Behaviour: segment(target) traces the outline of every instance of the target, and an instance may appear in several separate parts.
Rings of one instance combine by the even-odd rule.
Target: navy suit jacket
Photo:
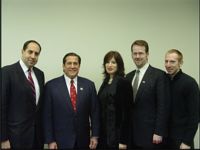
[[[37,105],[36,105],[34,96],[33,96],[31,88],[25,75],[18,61],[17,63],[7,66],[6,66],[1,69],[2,73],[1,102],[1,141],[10,140],[11,144],[11,148],[32,148],[34,141],[35,133],[37,133],[37,139],[40,146],[43,146],[42,132],[42,123],[41,125],[42,119],[41,114],[42,96],[44,84],[44,75],[42,71],[35,67],[33,67],[34,72],[38,81],[40,89],[40,97]]]
[[[149,66],[145,73],[141,82],[138,89],[134,104],[133,105],[132,119],[133,127],[132,125],[133,133],[133,143],[137,146],[149,148],[153,148],[154,145],[152,143],[153,135],[154,133],[161,136],[166,136],[167,132],[167,123],[169,115],[169,98],[167,99],[168,94],[169,96],[169,90],[167,84],[167,79],[165,73],[165,72],[151,66]],[[126,75],[126,77],[131,83],[135,74],[135,70]]]
[[[99,103],[97,97],[95,86],[93,82],[85,78],[79,77],[77,79],[77,112],[74,112],[67,87],[64,77],[65,76],[61,76],[50,81],[46,84],[45,89],[45,93],[44,116],[44,128],[45,142],[48,143],[52,142],[56,142],[59,148],[63,148],[70,149],[74,147],[75,143],[77,147],[82,148],[89,148],[90,136],[90,128],[91,130],[91,136],[99,136]]]

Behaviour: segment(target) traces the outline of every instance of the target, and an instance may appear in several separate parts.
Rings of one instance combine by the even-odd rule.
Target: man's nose
[[[165,66],[168,67],[170,66],[170,62],[165,62]]]
[[[72,63],[71,66],[73,69],[76,65]]]
[[[31,58],[36,58],[36,56],[33,52],[31,55]]]
[[[136,54],[135,57],[138,58],[140,57],[140,54]]]

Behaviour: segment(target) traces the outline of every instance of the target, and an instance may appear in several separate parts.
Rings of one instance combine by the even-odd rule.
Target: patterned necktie
[[[133,84],[133,90],[134,100],[134,102],[136,97],[138,86],[139,76],[139,72],[141,71],[137,70],[136,70],[134,83]]]
[[[36,95],[34,82],[31,74],[31,69],[29,69],[28,72],[28,81],[31,87],[32,91],[33,94],[36,99]]]
[[[76,111],[76,103],[77,97],[76,90],[74,85],[74,81],[72,80],[71,79],[70,92],[71,101],[74,111]]]

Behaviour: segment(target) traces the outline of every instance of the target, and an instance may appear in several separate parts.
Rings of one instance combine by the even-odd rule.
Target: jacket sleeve
[[[94,84],[92,81],[91,86],[91,90],[90,88],[91,96],[90,94],[91,98],[90,96],[91,100],[91,105],[90,112],[91,126],[92,136],[95,137],[99,137],[100,121],[99,110],[100,112],[99,107],[99,101],[97,95],[96,89]]]
[[[48,83],[45,86],[44,100],[43,107],[43,121],[44,137],[45,143],[47,143],[47,144],[51,142],[55,141],[54,136],[53,126],[52,121],[53,123],[52,107],[52,103],[51,88]]]
[[[188,86],[187,93],[185,97],[186,98],[187,106],[186,110],[188,113],[187,120],[187,124],[186,124],[184,133],[183,142],[184,143],[188,145],[192,145],[195,134],[198,128],[199,116],[200,111],[199,108],[200,96],[199,92],[200,93],[197,83],[196,84],[195,80],[192,80]]]
[[[169,83],[167,79],[166,74],[163,72],[156,74],[158,75],[156,83],[156,89],[155,87],[156,93],[156,104],[157,108],[156,119],[155,129],[154,133],[161,136],[167,136],[168,131],[167,130],[168,127],[167,127],[169,119],[170,107],[170,94]]]
[[[8,115],[7,110],[8,112],[8,107],[10,96],[10,87],[9,89],[10,83],[9,76],[8,72],[6,68],[2,68],[1,71],[1,100],[0,98],[1,103],[0,107],[1,111],[0,109],[1,115],[1,134],[0,132],[1,137],[1,141],[3,141],[8,140],[7,129],[7,119]]]

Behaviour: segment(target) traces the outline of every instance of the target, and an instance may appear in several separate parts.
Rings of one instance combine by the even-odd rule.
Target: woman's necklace
[[[108,84],[111,84],[113,79],[114,78],[110,78],[108,82]]]

